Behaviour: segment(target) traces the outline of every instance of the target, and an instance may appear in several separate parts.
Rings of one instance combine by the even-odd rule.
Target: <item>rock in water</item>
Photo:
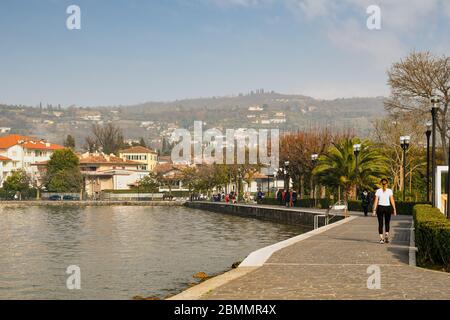
[[[203,272],[199,272],[195,274],[194,273],[193,278],[200,279],[204,279],[208,278],[207,274]]]

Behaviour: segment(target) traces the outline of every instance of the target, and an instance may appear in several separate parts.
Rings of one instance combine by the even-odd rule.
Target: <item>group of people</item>
[[[297,193],[295,190],[289,189],[290,190],[279,189],[277,192],[276,197],[278,201],[279,204],[288,207],[292,207],[296,206],[297,198]]]

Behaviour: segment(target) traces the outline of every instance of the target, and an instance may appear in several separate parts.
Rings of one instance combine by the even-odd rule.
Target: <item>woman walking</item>
[[[383,188],[378,189],[375,194],[375,198],[373,208],[373,216],[377,215],[378,221],[378,226],[380,238],[380,244],[389,243],[389,237],[391,214],[393,213],[395,217],[397,215],[396,210],[395,202],[392,190],[387,188],[388,184],[388,180],[384,178],[380,181]],[[383,221],[385,225],[385,236],[383,236]]]

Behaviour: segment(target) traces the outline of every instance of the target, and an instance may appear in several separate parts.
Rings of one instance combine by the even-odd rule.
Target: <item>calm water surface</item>
[[[0,207],[0,299],[131,299],[134,295],[162,297],[185,289],[189,283],[196,282],[191,276],[200,270],[209,274],[217,274],[228,270],[234,262],[241,261],[252,251],[307,231],[300,227],[203,211],[181,207]],[[81,290],[67,290],[65,269],[70,265],[78,265],[81,269]]]

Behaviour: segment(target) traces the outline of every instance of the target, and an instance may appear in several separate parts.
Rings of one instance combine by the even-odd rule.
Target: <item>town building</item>
[[[119,155],[121,159],[138,162],[140,164],[139,169],[142,170],[154,171],[155,168],[158,162],[158,156],[157,152],[145,147],[139,146],[135,146],[124,150],[119,151]]]
[[[140,162],[130,160],[121,158],[114,155],[107,155],[103,153],[83,153],[85,154],[78,155],[80,163],[80,169],[85,181],[85,192],[88,197],[91,198],[97,199],[101,191],[110,190],[127,190],[137,185],[138,181],[148,175],[149,171],[140,169],[142,166]]]
[[[65,147],[59,145],[50,143],[46,141],[31,137],[14,134],[13,134],[0,137],[0,185],[2,185],[4,180],[10,175],[12,171],[22,169],[29,174],[32,179],[33,180],[37,172],[34,164],[45,161],[48,161],[55,150],[61,149]]]

